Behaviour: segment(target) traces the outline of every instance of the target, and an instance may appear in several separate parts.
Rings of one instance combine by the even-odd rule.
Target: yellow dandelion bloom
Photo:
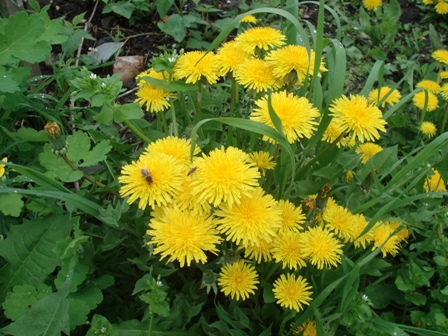
[[[356,148],[355,152],[359,154],[361,154],[361,163],[366,164],[368,160],[374,156],[384,150],[383,149],[382,147],[376,144],[368,142],[361,144]]]
[[[236,68],[250,58],[250,54],[244,51],[245,50],[234,41],[230,41],[223,44],[217,51],[216,57],[218,61],[220,69],[220,75],[223,76],[230,72],[235,72]]]
[[[377,10],[382,4],[382,0],[363,0],[363,6],[368,10]]]
[[[448,83],[446,83],[442,85],[440,93],[441,93],[442,97],[446,100],[448,100]]]
[[[174,66],[173,72],[173,77],[176,79],[182,79],[186,78],[186,83],[196,83],[201,80],[202,77],[206,79],[210,85],[217,82],[220,69],[220,65],[216,56],[216,55],[210,52],[206,54],[206,51],[191,51],[185,53],[178,58]]]
[[[448,77],[448,71],[441,71],[439,74],[440,78],[443,79],[447,79]]]
[[[280,80],[276,79],[273,74],[273,68],[264,61],[260,59],[246,59],[246,61],[238,66],[235,71],[234,74],[237,82],[242,85],[247,89],[251,89],[257,92],[266,91],[269,89],[276,89],[280,88],[283,84]]]
[[[429,5],[435,4],[435,1],[433,0],[422,0],[423,3]]]
[[[355,228],[354,233],[355,238],[354,242],[354,246],[357,248],[363,246],[361,247],[366,248],[366,244],[370,242],[373,238],[372,234],[372,230],[370,230],[362,235],[361,237],[361,235],[367,226],[368,222],[363,214],[356,214],[353,219],[354,227]]]
[[[426,104],[426,110],[427,112],[431,112],[438,108],[438,99],[436,95],[430,92],[421,91],[421,92],[416,93],[413,98],[414,105],[422,111],[425,107]]]
[[[394,256],[399,252],[399,241],[397,236],[392,235],[393,231],[389,225],[380,221],[380,222],[376,223],[372,230],[372,240],[373,244],[372,251],[382,246],[381,251],[384,259],[388,253]]]
[[[385,223],[385,224],[389,226],[392,232],[393,232],[399,228],[401,225],[402,227],[401,228],[395,235],[398,239],[398,240],[400,244],[403,240],[404,241],[406,242],[409,237],[410,234],[408,229],[405,227],[401,221],[390,221]]]
[[[305,47],[297,45],[290,45],[270,51],[268,55],[265,58],[266,62],[273,67],[273,73],[275,77],[285,81],[294,70],[297,79],[294,84],[302,84],[307,76],[311,76],[313,74],[315,59],[315,53],[312,49],[309,54]],[[327,70],[322,62],[319,69],[322,73]]]
[[[191,185],[194,180],[194,172],[189,175],[189,173],[194,167],[185,173],[183,182],[181,186],[181,190],[172,201],[173,206],[177,207],[181,210],[186,210],[197,213],[202,212],[211,212],[211,205],[207,201],[203,199],[200,202],[195,195],[192,194],[191,189]]]
[[[175,207],[166,207],[161,216],[154,217],[150,222],[147,233],[151,238],[148,244],[155,244],[154,253],[161,255],[161,259],[168,257],[168,262],[176,260],[180,262],[180,267],[190,266],[191,262],[202,263],[207,263],[207,256],[205,252],[210,252],[217,255],[218,250],[216,246],[220,243],[221,239],[215,228],[215,224],[209,213],[198,213],[187,211],[182,211]]]
[[[278,207],[281,211],[282,224],[280,230],[283,231],[293,231],[297,232],[302,230],[302,224],[305,224],[306,217],[302,210],[301,206],[297,207],[291,202],[288,200],[279,200],[278,203]]]
[[[322,136],[322,140],[331,143],[337,140],[344,132],[344,130],[342,126],[338,123],[333,120],[331,120],[328,126]],[[336,144],[339,149],[341,146],[345,146],[346,140],[345,142],[343,137]]]
[[[272,246],[272,241],[269,242],[263,239],[259,239],[259,246],[255,245],[245,246],[243,243],[242,246],[245,250],[244,256],[246,258],[255,260],[257,263],[268,262],[272,260],[272,256],[271,252]]]
[[[160,80],[164,80],[168,78],[167,75],[162,72],[157,72],[153,69],[149,69],[141,73],[137,76],[138,84],[138,90],[136,93],[137,98],[136,99],[140,106],[146,105],[146,111],[154,113],[163,111],[170,107],[169,99],[175,98],[176,95],[158,87],[149,83],[142,78],[146,76]]]
[[[276,235],[277,230],[281,225],[281,212],[272,196],[266,193],[259,186],[249,194],[241,198],[238,204],[231,206],[227,204],[222,204],[220,208],[215,211],[215,216],[220,217],[217,221],[219,231],[226,234],[226,239],[245,246],[260,245],[260,239],[270,242]]]
[[[334,231],[340,238],[346,242],[351,241],[355,238],[354,216],[344,207],[337,205],[332,199],[328,201],[323,213],[323,218],[325,222],[325,226],[330,229]]]
[[[344,182],[349,183],[352,181],[355,175],[354,171],[352,170],[348,170],[350,171],[347,171],[345,176],[344,178]]]
[[[431,122],[425,121],[424,123],[423,121],[420,127],[420,130],[423,134],[429,138],[430,138],[434,137],[437,132],[437,129],[435,124]]]
[[[401,96],[400,92],[396,89],[392,90],[389,86],[384,86],[380,88],[382,89],[375,89],[371,91],[368,97],[368,101],[373,104],[377,104],[381,101],[381,106],[383,109],[387,103],[391,106],[392,106],[398,102],[401,98]],[[387,94],[387,98],[385,98],[386,96]]]
[[[184,139],[173,136],[169,136],[164,138],[156,140],[155,142],[149,144],[145,149],[142,155],[147,156],[151,156],[157,153],[162,153],[173,157],[179,161],[186,164],[190,164],[190,154],[191,148],[190,139]],[[194,156],[200,153],[200,148],[196,145],[195,147]]]
[[[249,23],[254,23],[254,25],[257,21],[258,20],[254,17],[256,16],[251,15],[248,15],[246,16],[240,20],[240,22]]]
[[[301,239],[301,234],[297,232],[291,231],[283,231],[274,239],[271,252],[277,263],[282,263],[282,269],[289,268],[290,270],[294,270],[307,266],[304,260],[304,256],[299,243]]]
[[[432,175],[426,177],[425,181],[423,186],[426,192],[442,192],[447,191],[445,182],[439,171],[433,168],[432,169]]]
[[[336,237],[327,229],[320,227],[313,227],[315,228],[310,228],[302,234],[302,238],[300,244],[305,258],[309,259],[312,265],[316,266],[318,270],[326,267],[337,266],[341,261],[340,254],[342,254],[342,245]]]
[[[216,207],[223,203],[227,204],[230,208],[234,204],[240,203],[240,198],[250,195],[254,188],[258,186],[259,171],[251,161],[249,155],[237,148],[231,147],[226,149],[222,148],[211,151],[208,156],[204,154],[202,158],[196,158],[196,168],[194,175],[194,179],[191,184],[191,193],[198,198],[198,202],[207,201]]]
[[[171,202],[173,197],[180,192],[185,170],[184,165],[179,163],[176,159],[165,154],[156,154],[151,157],[146,156],[142,156],[136,161],[123,167],[118,180],[122,185],[120,188],[120,197],[129,196],[127,203],[131,204],[138,199],[138,207],[143,210],[148,206],[165,205]]]
[[[317,336],[316,323],[315,321],[309,320],[299,326],[293,330],[292,329],[292,334],[294,335],[311,336]],[[294,325],[293,323],[292,326]]]
[[[416,88],[421,88],[425,89],[429,92],[433,93],[437,93],[440,92],[441,88],[439,84],[436,82],[432,80],[422,80],[416,84]]]
[[[443,63],[448,64],[448,50],[440,49],[435,51],[431,54],[433,58],[439,62]]]
[[[258,276],[253,265],[246,264],[243,259],[230,264],[226,264],[222,269],[219,275],[218,284],[221,288],[221,291],[227,296],[231,296],[232,299],[240,300],[244,301],[248,298],[250,294],[254,294],[257,287],[256,285],[259,284]]]
[[[310,290],[312,288],[306,280],[301,276],[297,277],[293,274],[288,273],[287,275],[281,274],[279,278],[274,282],[273,289],[274,296],[277,300],[277,302],[280,306],[300,312],[304,308],[303,305],[308,305],[311,301],[311,295],[313,294]]]
[[[254,27],[249,29],[238,35],[235,39],[236,42],[243,47],[245,51],[252,54],[257,49],[267,50],[274,47],[279,47],[285,44],[286,36],[282,34],[282,32],[276,29],[269,27]]]
[[[320,116],[319,110],[312,105],[306,97],[298,97],[291,93],[284,91],[279,92],[275,92],[271,94],[271,101],[272,107],[282,124],[282,129],[287,139],[291,143],[303,137],[310,139],[318,124],[317,118]],[[253,110],[250,119],[263,123],[274,128],[274,125],[270,117],[269,110],[268,95],[254,102],[256,106]],[[271,138],[264,136],[263,140],[268,140]]]
[[[5,173],[5,169],[6,165],[2,164],[0,164],[0,176],[1,178],[4,174]],[[0,161],[4,162],[8,162],[8,161],[7,157],[5,157]]]
[[[343,95],[342,97],[335,100],[334,101],[329,109],[333,118],[334,122],[342,128],[345,133],[347,131],[352,133],[353,138],[357,138],[362,143],[366,141],[372,141],[380,138],[379,131],[385,132],[385,127],[386,123],[382,118],[382,113],[375,105],[369,104],[367,99],[363,96],[359,95],[350,95],[350,99]]]
[[[448,13],[448,3],[447,3],[444,1],[440,1],[435,5],[435,9],[438,14],[442,14],[443,15]]]
[[[265,170],[272,170],[276,167],[276,163],[273,156],[271,156],[269,152],[261,151],[256,151],[258,152],[253,152],[249,154],[250,158],[252,161],[258,168],[261,172],[264,177],[265,174]]]

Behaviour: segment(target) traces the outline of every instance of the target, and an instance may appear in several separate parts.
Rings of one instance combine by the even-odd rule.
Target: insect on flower
[[[197,169],[197,167],[192,167],[194,168],[191,168],[187,174],[187,176],[191,176]]]
[[[149,170],[145,168],[141,168],[143,169],[140,169],[140,171],[142,175],[145,179],[148,184],[150,184],[154,181],[153,180],[152,176]]]

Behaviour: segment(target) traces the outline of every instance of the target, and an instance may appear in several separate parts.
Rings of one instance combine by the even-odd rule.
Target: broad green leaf
[[[19,84],[16,80],[15,76],[8,71],[7,72],[6,68],[0,66],[0,79],[1,77],[0,84],[0,91],[10,93],[12,93],[20,90],[19,85]]]
[[[111,2],[107,4],[104,8],[102,13],[105,14],[112,12],[113,12],[124,17],[128,19],[130,19],[135,8],[135,7],[131,2],[127,1],[120,1],[118,2]]]
[[[87,153],[83,158],[83,163],[79,165],[81,166],[79,167],[88,167],[93,166],[106,159],[107,158],[106,154],[110,152],[111,148],[109,140],[103,140],[93,147],[92,150]]]
[[[51,46],[47,41],[38,41],[45,30],[45,22],[40,16],[36,15],[29,16],[25,11],[20,11],[3,21],[4,25],[0,34],[0,39],[2,42],[0,45],[0,65],[5,64],[13,64],[22,61],[26,61],[32,63],[43,61],[51,51]]]
[[[0,274],[0,301],[2,301],[11,288],[16,285],[27,284],[37,286],[44,281],[60,262],[53,251],[57,241],[66,237],[71,232],[71,225],[68,217],[53,215],[43,219],[24,220],[23,225],[13,225],[8,233],[7,238],[0,242],[0,255],[6,260],[7,264],[2,267]]]
[[[42,298],[52,293],[52,288],[44,284],[40,284],[37,288],[31,285],[18,285],[14,287],[12,291],[8,293],[5,300],[2,305],[2,306],[5,311],[5,316],[14,321],[31,309],[33,304]]]
[[[82,325],[86,323],[87,321],[87,315],[89,314],[90,310],[89,306],[83,301],[71,298],[69,298],[68,301],[69,305],[68,312],[70,319],[70,329],[72,330],[76,328],[76,326]]]
[[[2,331],[10,335],[17,336],[27,335],[28,336],[60,336],[62,332],[68,335],[70,328],[70,320],[68,312],[69,305],[67,299],[63,293],[52,293],[35,303],[27,313],[14,322],[2,329]]]
[[[68,136],[66,141],[68,145],[67,156],[75,165],[79,165],[81,160],[85,157],[89,151],[91,142],[87,133],[78,130],[75,134]]]
[[[45,26],[45,30],[38,40],[39,41],[45,41],[51,44],[61,44],[67,41],[68,37],[63,34],[64,30],[62,20],[57,19],[55,20],[51,20],[47,12],[39,12],[40,17],[44,18]]]
[[[24,203],[21,198],[22,198],[22,196],[16,193],[11,193],[7,194],[0,194],[0,210],[4,215],[9,216],[16,217],[20,216]]]
[[[125,122],[123,121],[134,119],[139,119],[143,117],[144,113],[142,109],[138,103],[134,102],[135,103],[129,103],[121,105],[118,105],[115,109],[114,113],[114,117],[113,117],[115,122],[118,123]]]
[[[170,7],[174,4],[174,0],[155,0],[157,12],[162,20],[167,14]]]
[[[42,166],[47,169],[49,175],[55,178],[59,179],[64,182],[74,182],[80,180],[83,176],[83,172],[74,170],[66,163],[62,157],[58,157],[53,153],[51,152],[50,145],[46,144],[43,152],[39,154],[39,161]]]
[[[94,336],[98,335],[103,334],[110,336],[118,336],[119,334],[118,330],[113,330],[113,327],[111,323],[104,317],[100,315],[95,314],[90,324],[91,326],[86,335],[87,336]],[[135,334],[130,333],[129,336],[135,336]]]

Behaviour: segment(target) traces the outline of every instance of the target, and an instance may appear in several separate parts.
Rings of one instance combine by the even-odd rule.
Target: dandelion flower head
[[[398,239],[399,242],[406,241],[409,237],[410,234],[408,229],[403,224],[401,221],[389,221],[385,223],[388,225],[393,232],[396,230],[401,226],[400,230],[399,231],[395,233],[395,235]]]
[[[156,140],[156,141],[148,145],[142,155],[151,157],[153,155],[157,153],[162,153],[173,157],[179,161],[186,164],[190,164],[190,154],[191,148],[190,139],[185,139],[173,136],[169,136],[164,138]],[[200,150],[196,144],[194,154],[195,155],[199,154]]]
[[[247,89],[251,89],[257,92],[267,91],[269,89],[276,89],[280,88],[283,84],[283,82],[275,78],[273,74],[273,69],[268,63],[263,60],[253,58],[255,59],[247,59],[241,64],[237,67],[234,73],[237,82],[242,85]]]
[[[220,69],[220,75],[223,76],[230,72],[234,72],[239,65],[243,64],[246,60],[250,58],[250,54],[248,53],[240,46],[234,41],[230,41],[225,43],[218,49],[216,57],[218,61]]]
[[[318,109],[314,107],[306,97],[299,97],[285,91],[271,93],[271,101],[272,107],[282,124],[282,128],[287,140],[291,143],[303,137],[310,139],[318,124],[317,118],[320,116]],[[270,117],[269,110],[268,96],[258,99],[255,103],[256,106],[251,114],[250,119],[263,123],[274,128],[274,125]],[[270,140],[265,135],[264,140]]]
[[[185,83],[197,83],[203,77],[207,80],[209,84],[213,84],[217,82],[220,69],[220,64],[214,53],[202,51],[191,51],[185,53],[178,58],[174,66],[174,78],[178,79],[182,79],[186,78]]]
[[[279,200],[278,203],[278,207],[281,211],[282,225],[279,231],[294,231],[298,232],[302,230],[302,224],[305,224],[306,217],[302,210],[301,206],[297,207],[291,202],[288,200]]]
[[[399,241],[398,237],[392,234],[394,230],[386,223],[381,222],[376,223],[372,230],[372,240],[373,244],[372,251],[380,247],[381,248],[382,255],[384,259],[388,253],[394,257],[399,251]]]
[[[356,148],[355,152],[359,154],[361,154],[361,163],[366,164],[368,160],[374,156],[384,150],[383,149],[382,147],[376,144],[370,142],[366,142],[366,143],[361,144]]]
[[[317,267],[317,269],[322,269],[325,267],[337,266],[341,261],[340,254],[342,254],[342,245],[337,238],[334,237],[334,234],[327,229],[320,227],[313,227],[315,228],[310,228],[302,234],[302,238],[300,244],[305,258],[308,258],[311,264]]]
[[[436,95],[430,92],[426,91],[422,91],[417,93],[416,93],[413,98],[414,105],[422,111],[425,107],[426,102],[427,103],[426,108],[426,112],[431,112],[438,108],[438,99]]]
[[[381,107],[385,108],[386,103],[392,106],[398,102],[401,98],[401,95],[399,91],[395,89],[391,91],[391,88],[387,86],[384,86],[380,88],[382,89],[375,89],[371,91],[368,97],[368,101],[376,105],[377,104],[382,100]],[[387,98],[385,98],[386,96],[387,94]]]
[[[245,51],[251,54],[257,49],[267,50],[275,47],[279,47],[285,44],[286,36],[282,34],[282,32],[276,29],[269,27],[254,27],[248,29],[242,33],[238,35],[235,39],[236,42],[243,47]]]
[[[386,123],[382,117],[381,111],[375,106],[368,103],[367,98],[360,95],[350,95],[350,99],[343,95],[343,96],[335,100],[329,109],[335,123],[339,125],[344,131],[352,132],[353,137],[358,139],[362,143],[366,141],[372,141],[380,137],[379,131],[385,132],[385,127]]]
[[[325,222],[325,227],[329,228],[335,232],[338,236],[346,242],[351,241],[355,238],[355,229],[353,221],[353,215],[345,208],[339,205],[331,198],[328,201],[323,213],[323,218]]]
[[[432,175],[426,177],[424,184],[424,188],[426,192],[442,192],[447,191],[445,182],[439,171],[433,168],[432,169]]]
[[[301,247],[299,243],[301,239],[301,233],[296,232],[292,231],[283,231],[274,239],[272,249],[272,254],[275,259],[276,263],[282,262],[282,269],[288,268],[291,270],[295,270],[306,266],[303,253]]]
[[[246,246],[243,244],[240,245],[245,249],[244,257],[248,259],[252,259],[256,261],[258,263],[264,262],[268,262],[272,260],[272,252],[271,254],[272,246],[272,241],[268,242],[262,238],[260,239],[259,240],[259,245],[254,245]]]
[[[435,124],[431,122],[425,121],[421,123],[420,130],[426,137],[430,138],[434,137],[437,132],[437,129]]]
[[[258,187],[249,194],[241,197],[239,203],[232,206],[223,203],[220,208],[215,211],[215,216],[220,217],[217,221],[220,232],[226,234],[226,239],[245,246],[259,245],[262,238],[269,243],[276,235],[277,231],[281,225],[281,212],[272,196],[264,193],[263,189]]]
[[[416,84],[416,88],[422,88],[432,93],[436,93],[440,92],[441,88],[439,84],[436,82],[432,80],[423,80]]]
[[[317,336],[316,323],[315,321],[309,320],[304,323],[296,328],[297,329],[292,330],[292,334],[294,335],[311,336]]]
[[[435,5],[435,9],[437,13],[443,15],[448,13],[448,3],[447,3],[443,0],[439,0],[439,2]]]
[[[124,166],[118,179],[121,184],[120,193],[121,197],[129,196],[127,203],[131,204],[138,199],[138,207],[143,210],[148,206],[165,205],[171,202],[174,196],[180,192],[185,170],[184,165],[179,163],[178,160],[171,156],[162,153],[158,153],[150,157],[146,156],[142,156],[136,161]]]
[[[448,83],[446,83],[442,85],[440,92],[442,96],[445,100],[448,100]]]
[[[344,130],[342,126],[338,123],[332,120],[331,120],[323,135],[322,136],[322,140],[331,143],[337,140],[344,132]],[[339,149],[341,146],[345,146],[345,142],[343,137],[336,144]]]
[[[363,0],[363,3],[364,7],[368,10],[377,10],[382,4],[382,0]]]
[[[354,246],[357,248],[363,246],[361,247],[366,248],[366,244],[372,241],[373,236],[372,235],[372,230],[370,230],[362,235],[361,237],[361,235],[368,225],[368,222],[363,214],[355,214],[353,218],[354,228],[355,226],[354,234],[355,238],[354,242]]]
[[[256,151],[258,152],[253,152],[249,154],[250,158],[252,161],[258,168],[261,172],[263,176],[265,175],[265,171],[268,170],[272,170],[276,167],[276,163],[273,156],[271,156],[269,152],[261,151]]]
[[[191,262],[204,263],[208,262],[206,252],[217,254],[218,250],[216,246],[220,243],[221,239],[215,228],[216,227],[212,217],[206,213],[198,213],[187,211],[182,211],[175,207],[166,207],[160,216],[153,218],[150,223],[150,229],[146,232],[151,238],[148,244],[156,244],[154,251],[155,255],[160,253],[162,259],[169,256],[168,262],[176,260],[180,262],[180,267],[190,266]]]
[[[256,17],[252,15],[247,15],[241,19],[240,22],[249,23],[254,23],[254,25],[257,21]]]
[[[280,306],[300,312],[304,307],[304,305],[308,305],[311,301],[311,295],[313,294],[310,290],[312,288],[305,279],[301,276],[297,277],[293,274],[288,273],[287,275],[281,274],[279,278],[274,282],[273,290],[274,296],[277,300],[277,302]]]
[[[221,291],[227,296],[229,296],[233,299],[245,301],[248,298],[250,294],[254,294],[257,287],[256,285],[259,284],[258,276],[253,265],[250,265],[244,262],[244,260],[240,260],[230,264],[226,264],[222,269],[219,275],[218,284],[221,288]]]
[[[439,74],[440,78],[443,79],[447,79],[448,77],[448,71],[441,71]]]
[[[203,154],[203,157],[196,159],[196,170],[194,176],[195,177],[191,184],[191,193],[197,197],[199,202],[205,200],[215,206],[219,206],[222,203],[227,203],[230,207],[234,204],[239,203],[241,198],[250,194],[253,189],[258,186],[259,171],[251,161],[249,155],[236,147],[223,148],[212,150],[208,155]]]
[[[1,164],[0,165],[0,177],[2,177],[4,175],[5,171],[5,166],[7,165]],[[5,157],[0,161],[4,162],[8,162],[8,161],[7,157]]]
[[[344,178],[344,182],[346,183],[350,183],[353,179],[355,175],[354,171],[352,170],[348,170],[350,171],[347,171],[345,176]]]
[[[168,78],[163,72],[157,72],[152,69],[146,71],[141,73],[137,76],[138,84],[138,90],[136,93],[137,98],[136,99],[140,106],[146,105],[146,111],[154,113],[163,111],[170,107],[169,99],[175,98],[176,95],[158,87],[149,83],[142,78],[146,76],[160,80],[164,80]]]
[[[440,49],[435,51],[431,54],[433,58],[439,62],[443,63],[448,64],[448,50]]]

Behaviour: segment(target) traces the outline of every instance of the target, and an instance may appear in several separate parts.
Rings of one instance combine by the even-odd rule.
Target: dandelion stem
[[[148,336],[152,336],[152,330],[154,318],[154,313],[150,312],[150,321],[149,325]]]
[[[177,124],[176,115],[174,107],[174,106],[172,103],[171,110],[172,118],[173,132],[175,137],[178,137],[178,129]]]
[[[185,119],[189,127],[190,126],[192,125],[192,121],[188,111],[188,107],[187,107],[185,99],[185,95],[181,93],[178,94],[179,101],[180,103],[185,116]]]
[[[196,97],[197,97],[196,109],[195,120],[196,125],[201,119],[202,98],[202,85],[201,81],[198,81],[198,89]]]
[[[148,137],[147,138],[136,125],[130,120],[124,120],[125,124],[131,129],[134,134],[135,135],[142,140],[147,143],[150,143],[151,141]]]
[[[448,117],[448,104],[446,104],[445,107],[444,115],[441,126],[440,133],[441,134],[443,133],[445,128]]]
[[[63,158],[66,163],[75,171],[79,171],[83,172],[83,177],[90,182],[100,188],[106,187],[105,186],[105,185],[101,183],[96,181],[90,176],[81,170],[68,159],[66,155],[63,155]]]

